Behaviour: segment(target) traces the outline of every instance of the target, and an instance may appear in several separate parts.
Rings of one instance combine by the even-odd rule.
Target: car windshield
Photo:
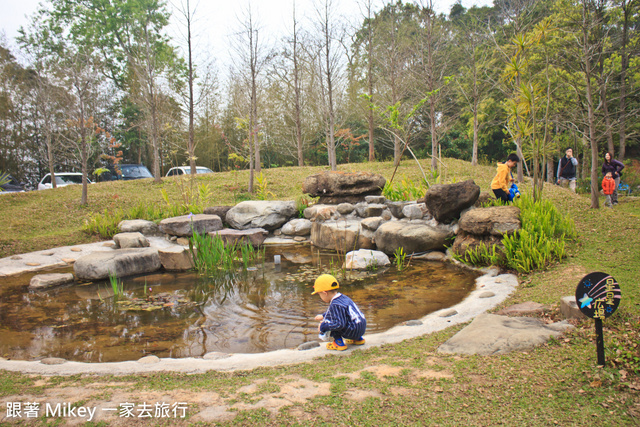
[[[137,177],[146,178],[153,178],[153,177],[146,167],[137,165],[130,166],[126,166],[122,165],[121,168],[123,178]]]
[[[213,171],[208,168],[204,167],[197,167],[196,170],[197,173],[200,174],[213,173]]]
[[[82,184],[82,175],[56,175],[55,177],[57,185],[68,184]]]

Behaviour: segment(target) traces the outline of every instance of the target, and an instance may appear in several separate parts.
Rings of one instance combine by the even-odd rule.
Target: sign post
[[[605,273],[599,272],[594,272],[585,276],[579,283],[576,289],[576,303],[583,314],[595,320],[595,325],[597,352],[597,361],[598,365],[605,366],[605,361],[604,342],[602,320],[607,317],[611,316],[616,310],[620,302],[621,296],[621,291],[617,282],[613,277]]]

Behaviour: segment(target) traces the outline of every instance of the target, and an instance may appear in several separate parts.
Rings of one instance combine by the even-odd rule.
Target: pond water
[[[306,341],[318,341],[317,322],[312,319],[326,310],[326,306],[317,295],[311,296],[313,281],[321,273],[335,273],[342,291],[356,302],[367,318],[367,334],[381,332],[405,321],[420,318],[431,312],[454,305],[464,299],[473,288],[477,274],[442,262],[413,261],[402,272],[393,266],[373,272],[346,272],[346,279],[339,268],[342,258],[334,253],[307,246],[283,247],[267,247],[264,258],[266,263],[251,271],[241,271],[215,278],[204,278],[193,272],[156,274],[122,279],[124,292],[116,297],[109,282],[81,284],[37,292],[27,289],[32,274],[0,279],[0,357],[28,360],[52,357],[88,362],[110,362],[136,359],[151,354],[161,357],[198,357],[210,352],[253,353],[296,347]],[[281,255],[282,265],[273,264],[274,255]]]

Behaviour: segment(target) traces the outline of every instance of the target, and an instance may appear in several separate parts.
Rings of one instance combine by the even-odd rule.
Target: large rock
[[[427,190],[425,198],[425,203],[430,213],[435,217],[438,222],[445,223],[449,223],[459,218],[461,212],[469,207],[474,205],[480,193],[480,187],[475,184],[473,180],[468,180],[463,182],[443,185],[439,184],[433,185]]]
[[[362,218],[377,217],[381,216],[387,207],[385,204],[362,203],[358,203],[355,208],[358,216]]]
[[[426,206],[422,203],[417,203],[413,204],[409,204],[403,207],[402,212],[402,216],[411,219],[421,219],[427,212]]]
[[[250,244],[254,246],[260,246],[264,241],[268,235],[268,231],[262,228],[252,228],[250,229],[241,230],[231,229],[225,229],[216,231],[209,233],[212,236],[218,236],[226,243],[233,243],[231,244],[239,243]]]
[[[303,192],[311,195],[315,197],[320,197],[319,203],[337,204],[346,202],[349,203],[355,203],[365,200],[365,196],[370,195],[380,195],[387,180],[382,175],[363,172],[354,173],[334,172],[323,172],[323,173],[312,175],[306,178],[303,184]]]
[[[451,230],[443,227],[435,227],[422,223],[410,223],[398,221],[392,221],[382,224],[377,230],[374,236],[374,240],[378,249],[388,254],[393,254],[398,248],[403,247],[405,253],[409,254],[414,253],[435,250],[444,248],[448,238],[453,235]]]
[[[386,201],[387,206],[393,216],[399,219],[404,218],[403,210],[405,206],[417,203],[414,201]]]
[[[114,243],[116,249],[120,248],[124,249],[131,248],[142,248],[150,246],[149,242],[143,234],[139,232],[128,232],[126,233],[119,233],[113,236]]]
[[[198,233],[202,234],[218,230],[223,228],[222,222],[219,216],[215,215],[199,214],[193,215],[186,215],[165,219],[160,222],[160,229],[162,232],[172,236],[192,236],[194,231]]]
[[[299,236],[305,236],[310,234],[312,222],[307,219],[296,218],[288,222],[281,228],[282,234],[288,235]]]
[[[483,245],[492,252],[494,245],[497,253],[502,253],[504,248],[500,237],[493,235],[475,235],[464,232],[459,232],[451,248],[454,253],[462,256],[468,251],[475,251],[479,246]]]
[[[233,228],[237,229],[262,228],[269,230],[274,230],[281,227],[285,223],[298,214],[298,212],[294,201],[244,201],[235,206],[228,211],[226,217],[226,222]]]
[[[345,268],[348,269],[360,270],[373,269],[373,270],[390,265],[390,261],[387,255],[380,251],[364,249],[360,249],[357,251],[352,251],[346,254],[345,261]]]
[[[226,222],[226,216],[227,212],[234,206],[214,206],[212,207],[206,207],[203,212],[204,214],[211,215],[216,215],[220,217],[223,221],[224,222]]]
[[[314,222],[311,229],[311,240],[314,245],[322,248],[345,252],[362,248],[365,249],[374,249],[375,247],[371,238],[371,234],[362,229],[358,220],[339,220],[337,221]]]
[[[77,259],[74,265],[74,271],[77,278],[83,280],[100,280],[108,278],[110,274],[114,274],[119,277],[150,273],[160,269],[161,265],[158,250],[154,248],[145,248],[143,249],[122,249],[105,252],[95,252]]]
[[[550,337],[559,337],[567,330],[574,327],[565,321],[552,324],[545,324],[542,320],[528,317],[509,317],[483,313],[475,318],[470,324],[440,346],[437,351],[443,353],[490,355],[506,354],[513,351],[526,350],[547,342]]]
[[[480,235],[490,235],[500,236],[513,233],[521,228],[521,223],[519,217],[520,213],[520,209],[514,206],[496,206],[492,207],[472,209],[464,213],[460,219],[459,226],[461,230],[471,234]]]
[[[46,289],[48,288],[65,285],[73,282],[74,278],[73,274],[69,273],[49,273],[47,274],[39,274],[32,277],[30,281],[29,289],[36,290]]]
[[[139,232],[146,236],[155,236],[160,234],[159,229],[157,224],[151,221],[139,219],[133,220],[125,220],[121,221],[118,225],[120,232],[126,233],[135,232]]]
[[[333,218],[336,214],[338,207],[334,205],[316,204],[305,209],[304,212],[304,217],[312,221],[325,221]]]
[[[193,268],[193,263],[190,251],[182,246],[177,245],[158,249],[159,258],[163,268],[170,271],[178,271],[189,270]]]

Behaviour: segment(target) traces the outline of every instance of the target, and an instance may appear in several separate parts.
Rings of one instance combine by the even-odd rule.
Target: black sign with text
[[[617,309],[621,299],[621,290],[616,280],[611,276],[605,273],[599,272],[594,272],[585,276],[579,283],[576,289],[576,302],[582,313],[591,318],[598,319],[603,319],[612,315]]]

